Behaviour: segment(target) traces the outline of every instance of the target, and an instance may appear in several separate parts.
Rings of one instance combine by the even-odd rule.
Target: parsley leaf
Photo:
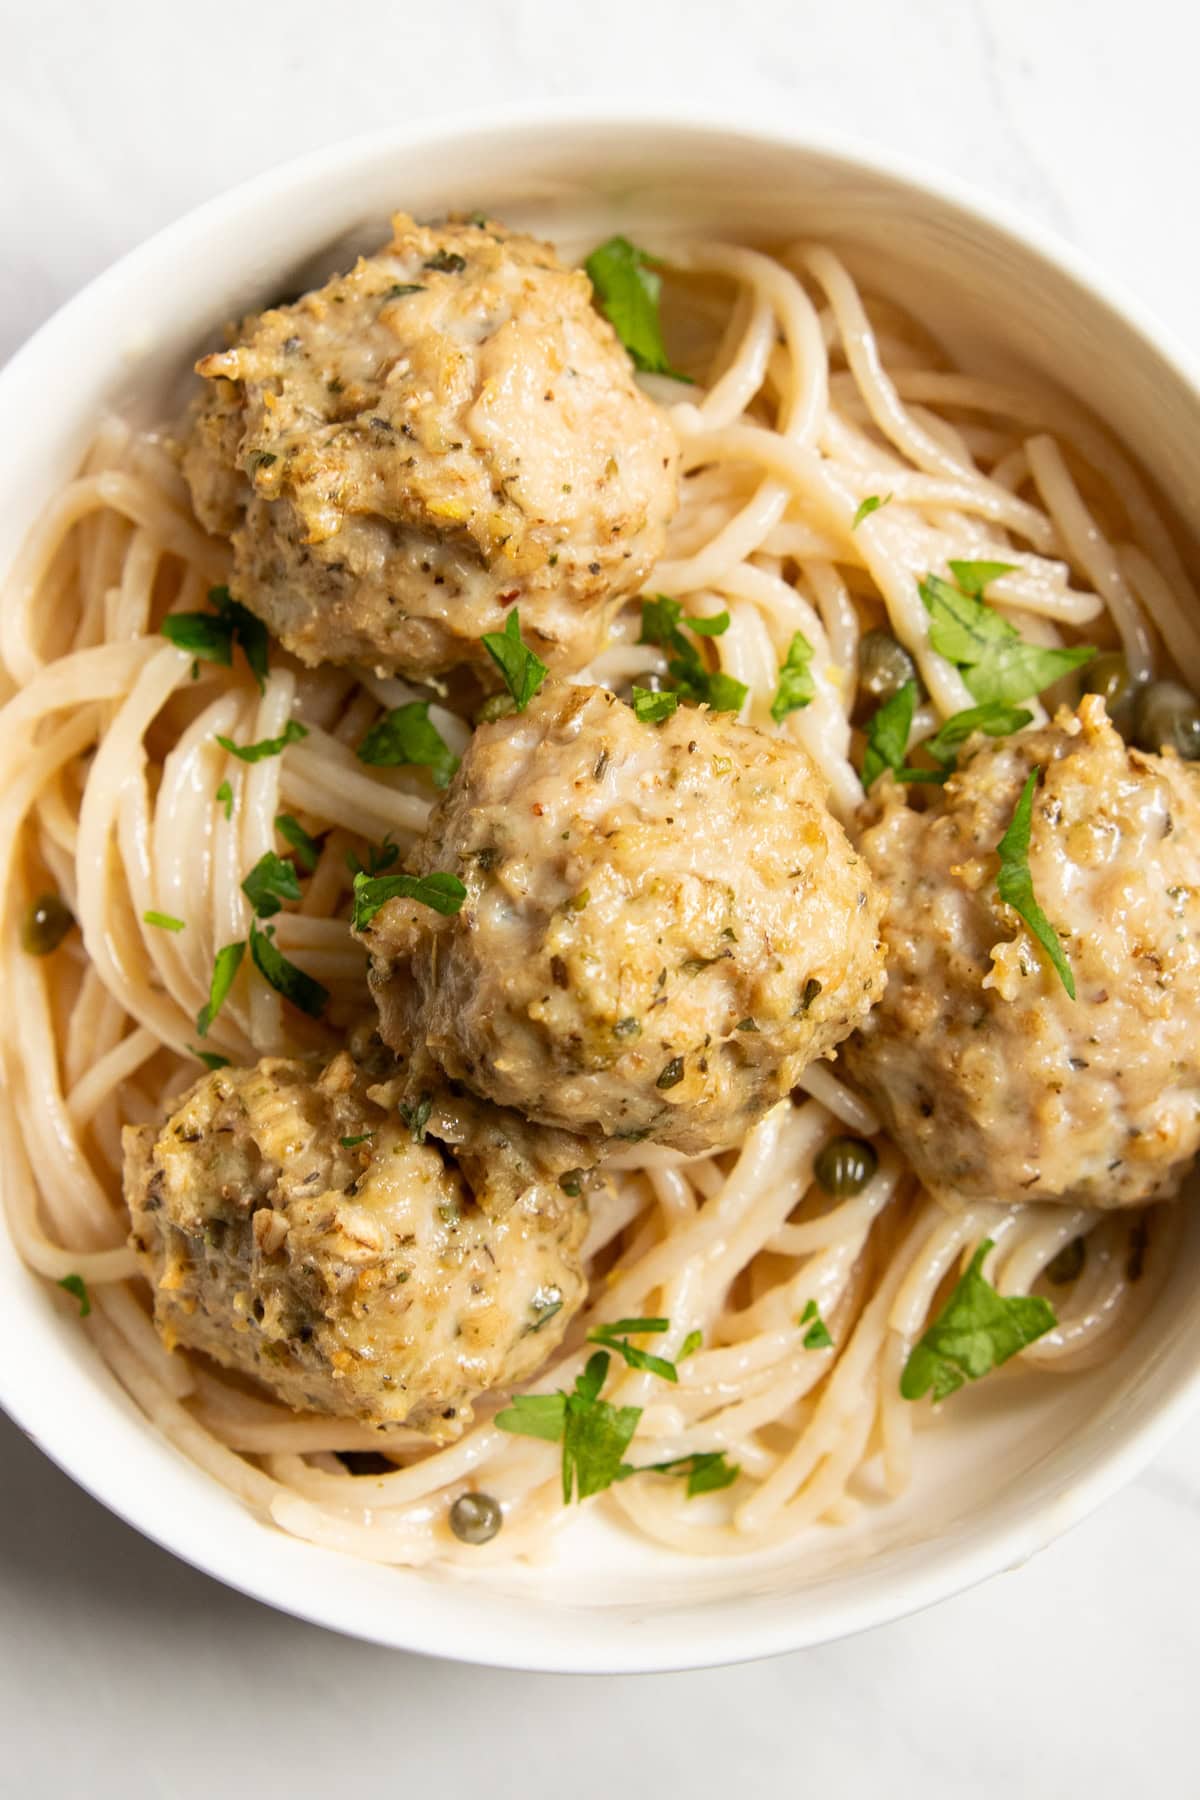
[[[821,1317],[815,1300],[811,1299],[806,1303],[797,1323],[802,1326],[808,1326],[803,1339],[803,1345],[805,1349],[813,1350],[833,1347],[833,1339]]]
[[[400,848],[391,838],[386,836],[380,844],[367,844],[367,865],[365,869],[354,851],[348,850],[345,854],[346,864],[352,875],[364,874],[369,877],[374,877],[391,868],[399,858]]]
[[[897,772],[903,768],[918,692],[916,680],[909,679],[875,711],[867,726],[867,741],[862,770],[864,788],[869,789],[886,768]]]
[[[646,253],[618,234],[596,248],[584,264],[602,313],[609,321],[637,369],[670,375],[683,382],[691,380],[671,367],[663,340],[660,317],[661,279]]]
[[[732,1485],[741,1473],[740,1465],[726,1462],[725,1451],[691,1453],[682,1457],[629,1470],[631,1474],[653,1471],[673,1474],[687,1477],[687,1498],[691,1499],[703,1493],[718,1491]]]
[[[569,1504],[574,1494],[580,1501],[607,1488],[612,1482],[634,1472],[623,1463],[623,1456],[635,1432],[642,1408],[628,1406],[617,1408],[599,1398],[611,1361],[606,1351],[597,1351],[577,1378],[572,1392],[514,1397],[511,1407],[497,1414],[494,1423],[503,1431],[563,1443],[562,1470],[564,1504]]]
[[[381,907],[393,898],[408,898],[427,906],[444,916],[452,916],[460,911],[466,896],[466,888],[460,879],[453,874],[437,871],[424,876],[401,874],[370,877],[360,871],[354,877],[353,927],[358,931],[365,930]]]
[[[890,492],[884,496],[872,495],[865,497],[856,509],[852,524],[852,530],[856,530],[863,520],[892,501],[893,496]]]
[[[232,664],[233,642],[232,625],[217,615],[195,612],[182,612],[169,615],[162,620],[161,635],[178,648],[194,658],[228,666]]]
[[[241,884],[242,889],[258,917],[266,919],[279,912],[283,901],[296,901],[302,897],[294,864],[269,850],[256,863]]]
[[[89,1293],[83,1277],[77,1273],[71,1273],[57,1281],[57,1285],[75,1298],[78,1303],[80,1319],[88,1317],[92,1309]]]
[[[226,820],[231,819],[233,807],[233,794],[231,786],[228,780],[223,780],[216,792],[216,801],[223,807]]]
[[[216,607],[221,618],[232,631],[233,638],[242,649],[260,691],[265,691],[268,663],[269,636],[265,624],[239,602],[232,598],[226,585],[209,589],[208,600]]]
[[[696,635],[714,637],[724,635],[731,623],[731,616],[727,610],[714,615],[688,617],[684,622]]]
[[[499,1428],[511,1434],[530,1436],[552,1442],[561,1442],[565,1421],[566,1394],[561,1391],[550,1394],[520,1395],[513,1396],[510,1407],[496,1414],[494,1422]]]
[[[679,696],[673,692],[648,690],[634,685],[632,692],[632,708],[638,720],[648,723],[659,723],[674,714],[679,705]]]
[[[514,607],[507,618],[503,632],[484,634],[482,641],[489,655],[500,671],[517,711],[523,711],[543,683],[548,673],[547,666],[522,642],[518,610]]]
[[[224,946],[216,955],[211,979],[209,1000],[201,1009],[197,1016],[196,1026],[199,1037],[205,1037],[226,999],[242,961],[246,948],[245,939]]]
[[[416,766],[430,768],[435,787],[445,788],[460,763],[429,718],[429,701],[414,701],[391,710],[368,731],[357,749],[358,760],[370,766]]]
[[[961,668],[965,684],[978,702],[1013,703],[1036,695],[1066,674],[1091,660],[1095,653],[1093,646],[1047,647],[1026,642],[1014,627],[980,597],[984,582],[1012,566],[989,563],[959,563],[955,566],[975,591],[968,592],[931,574],[917,586],[931,621],[930,640],[933,649]]]
[[[703,1345],[703,1334],[701,1330],[695,1329],[688,1333],[684,1340],[679,1353],[679,1360],[683,1360],[692,1354]]]
[[[189,1047],[189,1053],[198,1059],[211,1071],[230,1066],[230,1059],[218,1053],[207,1051],[193,1047]]]
[[[668,670],[681,697],[697,705],[707,704],[716,712],[739,712],[748,691],[746,685],[721,671],[708,671],[696,645],[685,638],[680,628],[682,604],[669,596],[657,595],[642,598],[642,628],[639,642],[656,644],[669,651]]]
[[[249,945],[252,959],[262,975],[273,988],[298,1008],[314,1018],[321,1014],[329,998],[329,992],[323,985],[288,960],[274,943],[274,927],[268,926],[262,931],[253,920],[250,928]]]
[[[997,848],[1000,864],[996,886],[1001,900],[1019,913],[1048,955],[1071,999],[1077,998],[1073,974],[1057,933],[1036,901],[1028,860],[1031,831],[1033,798],[1039,777],[1039,770],[1035,768],[1028,775],[1010,823]]]
[[[933,1401],[940,1402],[963,1385],[965,1379],[978,1380],[1054,1327],[1057,1321],[1053,1307],[1041,1296],[1002,1296],[982,1277],[982,1265],[994,1242],[987,1238],[980,1243],[941,1313],[928,1327],[908,1357],[900,1382],[901,1397],[916,1401],[932,1388]]]
[[[963,593],[976,598],[982,598],[987,585],[1006,574],[1015,570],[1017,566],[997,561],[968,561],[949,559],[948,565],[956,583]]]
[[[588,1342],[602,1345],[617,1352],[631,1368],[653,1373],[668,1381],[678,1382],[676,1366],[668,1360],[651,1354],[631,1344],[625,1334],[650,1334],[666,1332],[669,1328],[669,1321],[664,1318],[621,1319],[600,1325],[588,1334]]]
[[[173,932],[179,932],[185,929],[185,921],[159,911],[149,910],[143,913],[143,923]]]
[[[422,1096],[415,1105],[399,1104],[398,1109],[401,1117],[409,1130],[412,1141],[417,1144],[421,1144],[425,1141],[428,1122],[432,1111],[432,1099],[428,1096]]]
[[[229,753],[246,763],[254,763],[279,754],[289,745],[306,737],[309,733],[305,726],[293,719],[289,720],[283,734],[277,737],[265,739],[247,746],[238,746],[224,734],[216,734],[216,741]]]
[[[924,741],[923,746],[937,761],[953,766],[958,748],[974,731],[981,731],[990,737],[1000,737],[1019,730],[1031,722],[1033,715],[1028,710],[998,702],[989,703],[962,710],[948,717],[931,737]]]
[[[342,1148],[352,1149],[371,1139],[374,1135],[374,1131],[368,1131],[355,1135],[341,1137],[339,1141]]]
[[[321,842],[309,835],[292,814],[280,814],[274,821],[276,830],[291,847],[300,866],[308,873],[315,872],[321,852]]]
[[[786,655],[779,667],[779,683],[770,708],[772,720],[779,724],[790,713],[810,704],[815,696],[815,686],[811,671],[812,647],[803,633],[797,631],[793,636]]]

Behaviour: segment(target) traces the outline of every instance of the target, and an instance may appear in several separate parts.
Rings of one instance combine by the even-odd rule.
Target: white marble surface
[[[181,1566],[105,1514],[0,1422],[0,1794],[195,1798],[237,1792],[265,1800],[332,1791],[572,1796],[765,1793],[1010,1796],[1125,1796],[1149,1779],[1163,1793],[1195,1793],[1194,1690],[1200,1662],[1200,1421],[1105,1511],[1026,1567],[937,1610],[840,1646],[746,1668],[675,1677],[553,1680],[440,1666],[358,1645],[269,1613]],[[0,355],[110,259],[192,204],[259,168],[353,131],[435,111],[547,95],[684,96],[768,108],[870,137],[944,165],[1023,206],[1131,283],[1196,350],[1200,249],[1195,228],[1197,12],[1175,0],[824,0],[603,0],[456,0],[292,0],[286,5],[209,0],[202,7],[154,0],[0,0],[4,53],[0,63]]]

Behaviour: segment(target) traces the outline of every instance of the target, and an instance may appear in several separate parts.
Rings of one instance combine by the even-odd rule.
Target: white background
[[[1200,1792],[1194,1729],[1200,1656],[1200,1423],[1121,1498],[1030,1566],[924,1616],[835,1647],[737,1670],[654,1678],[535,1678],[434,1664],[338,1639],[231,1595],[140,1540],[80,1493],[0,1419],[0,1795],[295,1799],[311,1794],[566,1796],[576,1800],[814,1795],[1086,1797]],[[1196,231],[1198,13],[1182,0],[687,0],[388,0],[205,0],[0,0],[0,356],[104,264],[191,205],[256,170],[355,131],[472,105],[554,96],[681,96],[857,133],[940,164],[1024,206],[1133,287],[1199,351],[1200,246]]]

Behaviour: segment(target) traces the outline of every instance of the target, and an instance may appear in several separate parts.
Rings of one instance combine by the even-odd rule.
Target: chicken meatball
[[[502,1114],[477,1133],[479,1102],[461,1113],[447,1094],[396,1106],[400,1082],[375,1084],[345,1051],[320,1072],[280,1058],[208,1074],[183,1097],[163,1125],[125,1128],[125,1182],[135,1250],[153,1288],[156,1325],[169,1348],[181,1343],[261,1382],[291,1407],[380,1425],[401,1422],[443,1439],[457,1435],[472,1418],[471,1400],[486,1389],[523,1380],[554,1350],[586,1290],[577,1254],[587,1222],[579,1172],[561,1186],[548,1176],[561,1147],[551,1142],[543,1164],[531,1128],[516,1120],[518,1143],[510,1152]],[[455,1155],[434,1133],[459,1138],[498,1170],[494,1189],[471,1188]]]
[[[677,500],[677,445],[666,415],[635,386],[627,354],[593,304],[588,277],[561,264],[550,246],[489,223],[423,227],[398,214],[391,243],[320,289],[242,322],[233,346],[196,364],[210,386],[193,422],[183,464],[199,517],[210,530],[232,538],[236,594],[306,663],[358,661],[425,677],[483,658],[478,639],[503,628],[509,609],[519,603],[524,637],[553,668],[579,668],[600,646],[614,605],[637,590],[658,556]]]
[[[884,1000],[842,1052],[848,1068],[871,1096],[898,1145],[932,1189],[951,1200],[1060,1201],[1103,1207],[1131,1206],[1175,1193],[1200,1144],[1200,772],[1169,752],[1155,756],[1128,749],[1107,719],[1099,696],[1088,696],[1075,717],[1065,710],[1051,726],[998,741],[977,739],[936,801],[916,812],[891,782],[862,841],[864,855],[889,896],[884,922],[890,974]],[[1077,990],[1073,1000],[1024,920],[997,895],[997,849],[1032,768],[1044,771],[1034,795],[1028,864],[1036,900],[1059,935]]]
[[[421,1042],[451,1078],[534,1119],[604,1138],[646,1138],[693,1152],[731,1143],[860,1021],[882,988],[881,896],[826,805],[823,782],[800,747],[688,706],[660,724],[645,723],[606,689],[549,683],[522,714],[478,729],[409,864],[414,872],[451,871],[467,885],[466,902],[451,918],[404,898],[389,899],[364,928],[384,1039]]]

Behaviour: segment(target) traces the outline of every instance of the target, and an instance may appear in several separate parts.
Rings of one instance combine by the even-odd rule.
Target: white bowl
[[[0,567],[8,565],[33,517],[74,468],[104,410],[117,406],[159,418],[176,397],[181,373],[223,320],[380,237],[387,212],[401,206],[418,214],[479,207],[574,244],[597,240],[611,230],[689,225],[740,237],[809,234],[854,244],[960,351],[1032,364],[1086,399],[1138,456],[1200,540],[1200,378],[1163,331],[1093,271],[1000,208],[889,157],[783,129],[580,107],[415,127],[349,143],[297,161],[199,209],[109,270],[59,312],[0,374]],[[544,1567],[468,1579],[369,1566],[301,1543],[259,1523],[150,1430],[53,1295],[19,1264],[7,1236],[0,1236],[0,1402],[52,1459],[123,1519],[201,1569],[284,1610],[372,1641],[466,1660],[555,1671],[656,1670],[719,1664],[814,1644],[903,1615],[1029,1557],[1139,1471],[1200,1396],[1200,1310],[1190,1303],[1200,1270],[1200,1223],[1193,1214],[1172,1280],[1147,1322],[1114,1365],[1073,1379],[1005,1383],[956,1399],[942,1428],[924,1435],[913,1491],[844,1532],[815,1532],[794,1549],[732,1561],[695,1561],[638,1544],[585,1516]]]

